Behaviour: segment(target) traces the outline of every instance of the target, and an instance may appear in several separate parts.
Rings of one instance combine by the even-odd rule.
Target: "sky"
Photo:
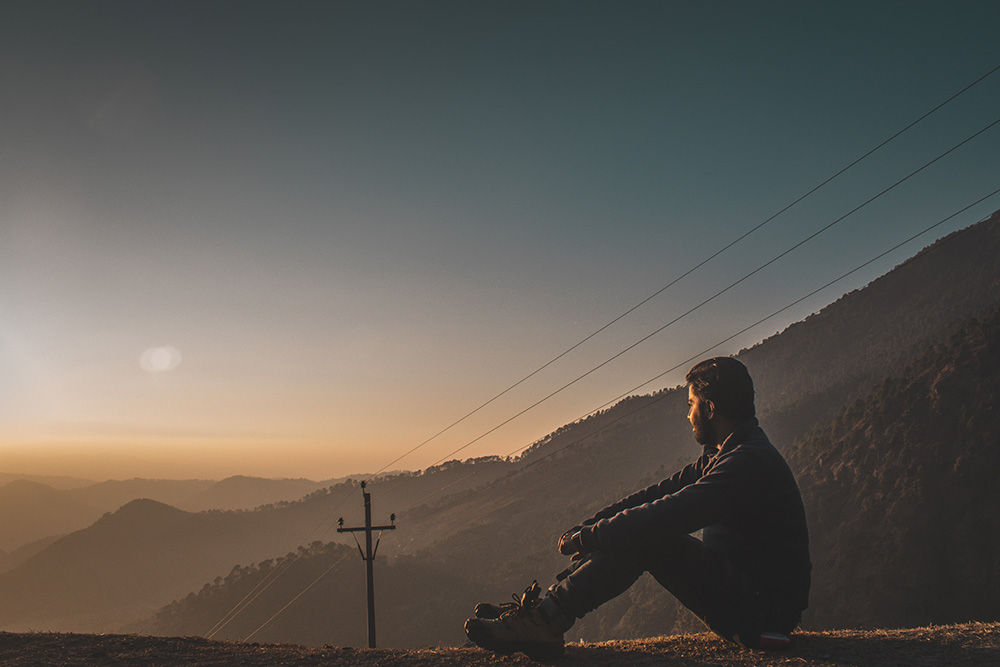
[[[998,197],[975,206],[929,234],[718,348],[711,346],[997,189],[1000,126],[991,128],[737,286],[514,419],[517,415],[878,194],[1000,117],[1000,72],[989,77],[791,209],[558,360],[545,365],[999,65],[1000,4],[993,2],[141,2],[14,1],[0,8],[0,472],[108,478],[220,478],[236,474],[323,479],[382,469],[421,469],[445,459],[509,455],[621,395],[680,385],[690,357],[735,354],[868,282],[935,240],[1000,208]],[[438,433],[538,369],[534,375],[437,437]]]

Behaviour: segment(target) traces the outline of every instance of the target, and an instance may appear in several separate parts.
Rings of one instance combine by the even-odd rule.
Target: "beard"
[[[695,439],[700,444],[706,446],[718,445],[718,435],[714,426],[707,420],[703,414],[699,411],[692,414],[692,426]]]

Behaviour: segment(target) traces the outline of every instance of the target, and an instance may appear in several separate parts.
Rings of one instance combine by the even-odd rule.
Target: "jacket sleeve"
[[[709,459],[708,455],[704,455],[697,460],[663,481],[640,490],[600,510],[592,517],[583,522],[582,526],[590,526],[603,519],[609,518],[625,510],[653,502],[677,491],[686,486],[694,483],[701,477],[703,469]]]
[[[761,501],[759,463],[751,453],[737,449],[721,457],[694,482],[677,487],[688,468],[667,480],[630,496],[598,513],[596,521],[581,528],[580,542],[590,550],[615,551],[632,549],[662,538],[688,534],[712,524],[732,519],[743,513],[752,512]],[[660,492],[673,489],[668,493]]]

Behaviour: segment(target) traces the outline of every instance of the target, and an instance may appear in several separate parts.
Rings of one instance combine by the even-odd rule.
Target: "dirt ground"
[[[958,625],[899,630],[804,632],[796,634],[791,648],[780,652],[749,651],[728,644],[710,634],[702,634],[588,644],[570,644],[558,664],[575,667],[788,666],[820,667],[887,666],[912,667],[995,667],[1000,664],[1000,623],[971,623]],[[192,665],[211,667],[299,667],[329,665],[341,667],[512,667],[534,664],[523,655],[500,657],[477,648],[365,649],[338,647],[311,648],[291,645],[219,642],[198,638],[169,638],[132,635],[91,635],[40,633],[0,633],[0,665],[7,667],[169,667]]]

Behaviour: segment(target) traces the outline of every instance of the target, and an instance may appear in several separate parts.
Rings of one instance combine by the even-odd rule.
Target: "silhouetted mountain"
[[[265,505],[253,511],[214,511],[190,513],[147,499],[133,501],[88,527],[60,539],[12,570],[0,574],[0,627],[18,629],[105,630],[147,615],[155,609],[231,569],[234,563],[250,563],[281,556],[321,537],[353,543],[353,538],[333,532],[334,520],[341,514],[350,520],[363,522],[361,500],[357,481],[352,480],[313,493],[298,501]],[[408,504],[445,485],[464,490],[467,469],[477,464],[454,462],[429,469],[422,474],[408,473],[373,480],[372,485],[380,489],[376,512],[387,518],[394,503]],[[479,478],[489,480],[506,470],[504,461],[491,459],[478,461]]]
[[[189,511],[252,509],[259,506],[297,500],[314,491],[331,486],[344,480],[330,480],[322,482],[300,479],[273,480],[247,477],[233,477],[219,482],[211,480],[160,480],[148,479],[112,480],[75,486],[65,479],[61,481],[66,488],[53,488],[34,481],[17,479],[0,488],[0,551],[11,551],[40,539],[84,529],[106,512],[114,511],[132,500],[146,498]]]
[[[190,499],[212,487],[216,482],[212,480],[169,480],[135,478],[127,480],[110,480],[66,492],[70,497],[93,506],[104,508],[104,511],[114,511],[133,500],[145,498],[184,509],[193,509],[188,506]],[[228,507],[200,507],[196,509],[237,509]]]
[[[67,491],[59,490],[40,483],[26,480],[14,480],[0,487],[0,549],[10,551],[39,539],[57,534],[64,534],[88,525],[101,516],[102,509],[88,502],[71,497]]]
[[[184,500],[178,501],[177,506],[194,511],[206,509],[252,509],[259,506],[284,501],[296,500],[319,489],[331,486],[334,482],[317,482],[306,479],[269,479],[241,476],[234,476],[214,483]]]
[[[215,509],[224,510],[252,509],[258,506],[280,502],[297,500],[314,491],[334,485],[342,480],[315,481],[304,479],[270,479],[242,476],[235,476],[220,481],[210,480],[162,480],[137,478],[123,481],[112,480],[71,491],[70,495],[93,505],[114,509],[136,498],[148,498],[192,512]]]
[[[86,480],[78,478],[62,476],[20,474],[7,472],[0,472],[0,486],[6,485],[7,483],[18,480],[22,480],[39,483],[57,489],[62,490],[85,487],[96,483],[92,480]]]
[[[230,569],[233,562],[250,562],[295,548],[302,538],[320,523],[329,509],[321,502],[303,502],[296,513],[280,506],[257,512],[219,512],[188,513],[151,500],[135,500],[90,526],[60,539],[13,570],[0,574],[0,624],[8,628],[45,627],[106,629],[143,615]]]
[[[13,569],[37,554],[62,537],[61,534],[40,539],[22,546],[8,553],[0,553],[0,573]]]

